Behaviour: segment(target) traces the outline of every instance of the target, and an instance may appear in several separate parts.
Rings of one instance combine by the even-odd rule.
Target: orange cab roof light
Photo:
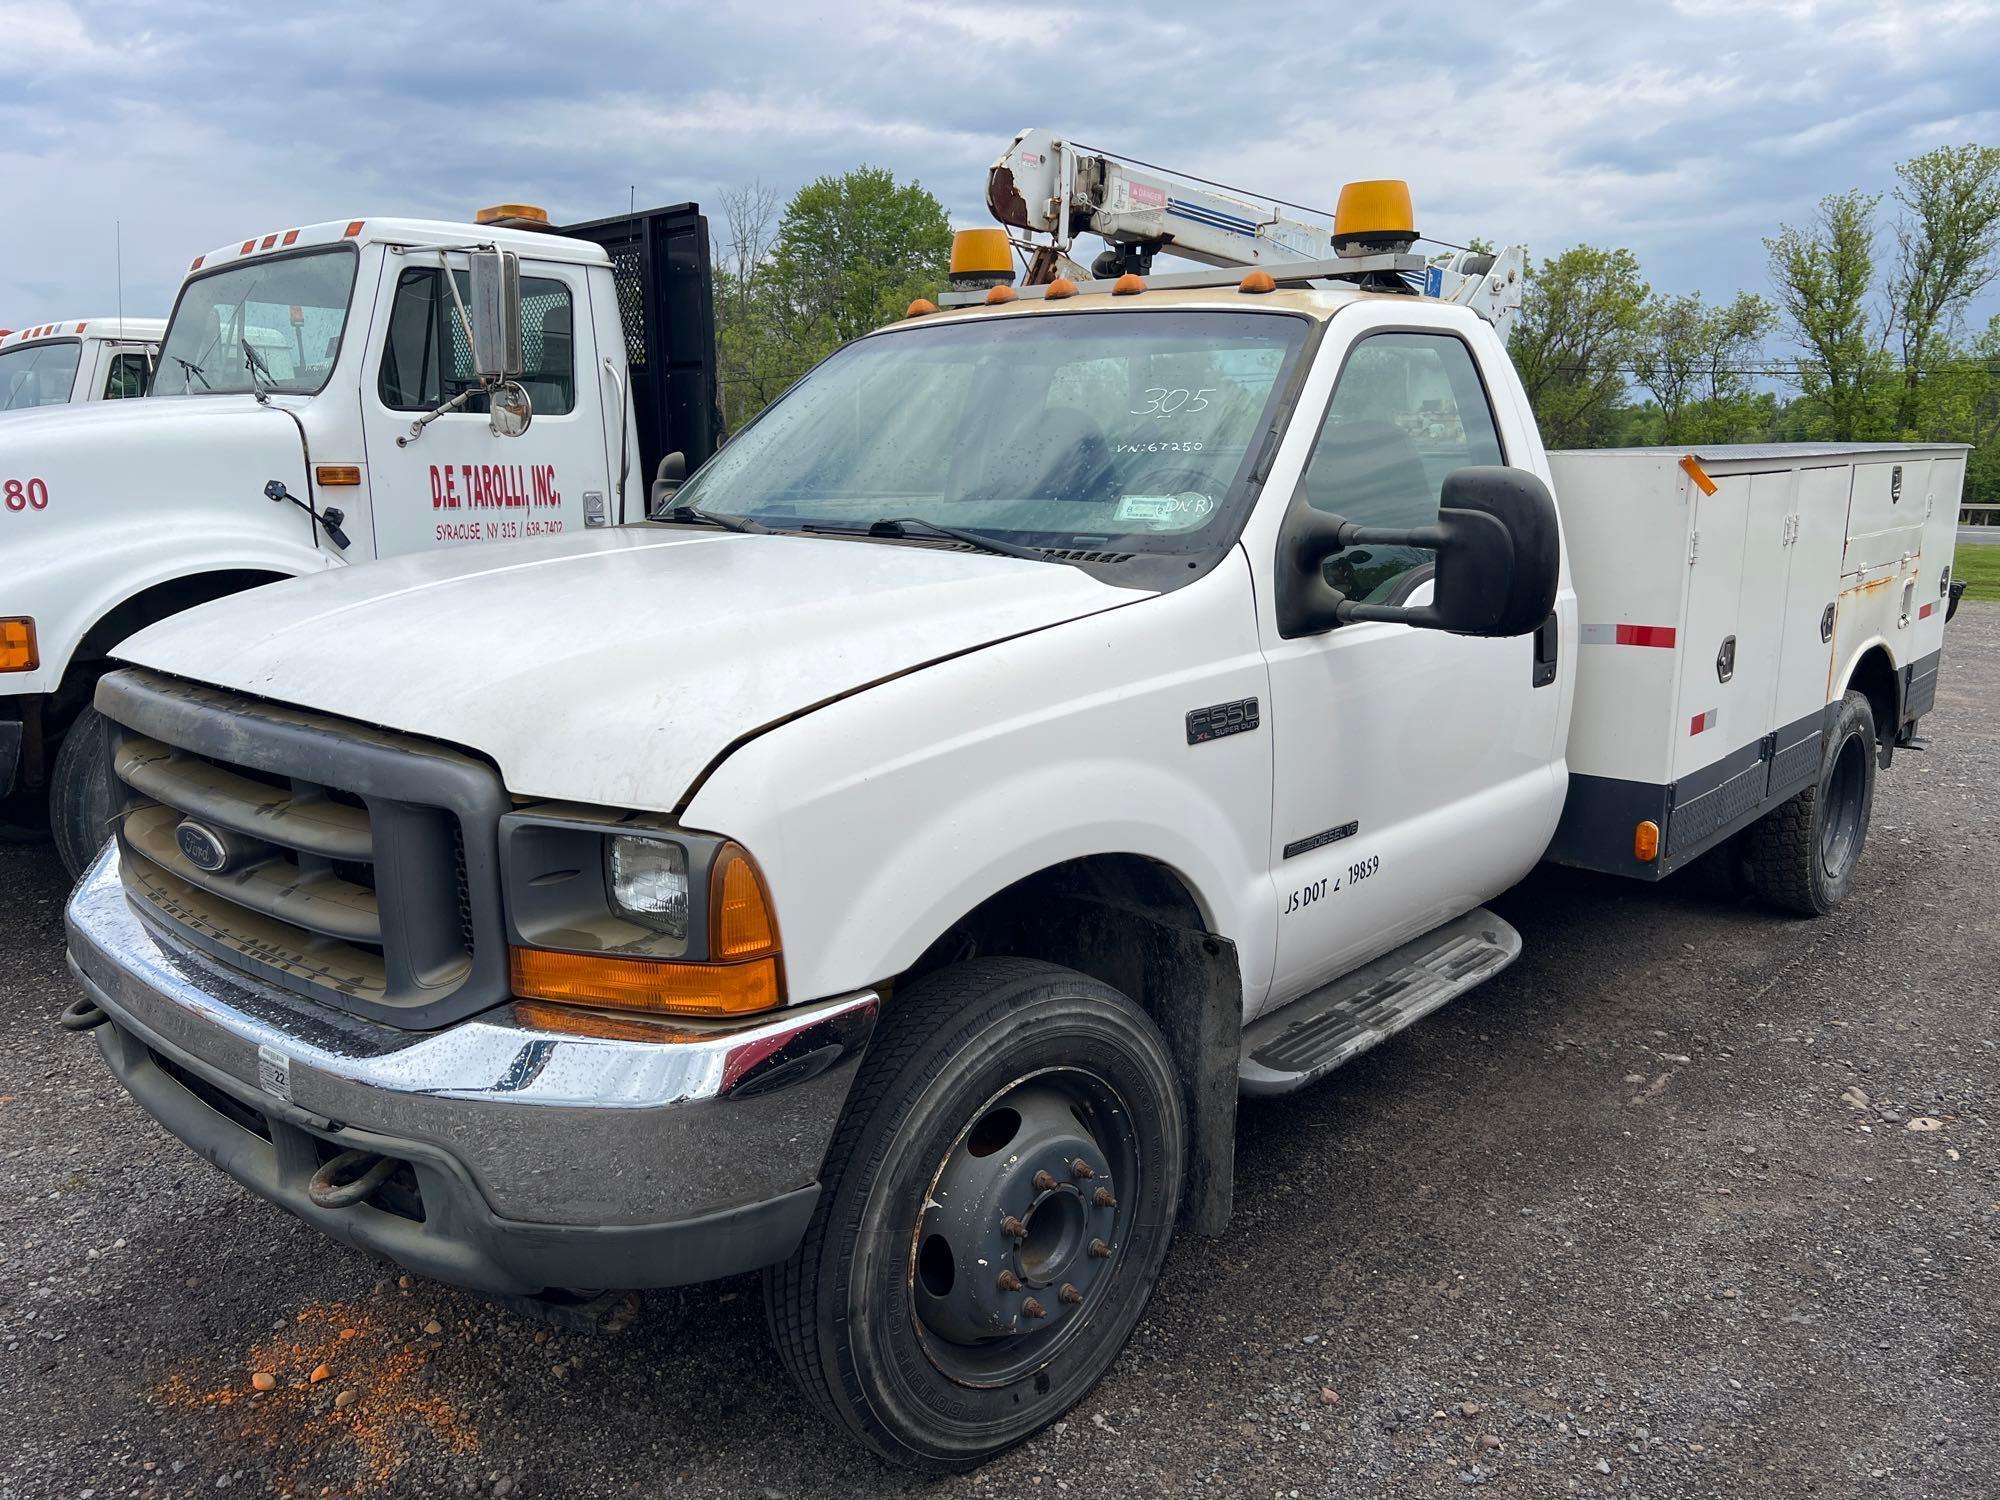
[[[1078,291],[1077,284],[1070,278],[1058,276],[1048,283],[1045,293],[1046,299],[1051,300],[1065,299],[1076,295]]]
[[[917,298],[910,303],[906,312],[905,316],[909,318],[921,317],[939,311],[936,303],[926,298]]]
[[[1117,278],[1110,292],[1115,296],[1135,295],[1146,291],[1146,281],[1141,275],[1128,272]]]

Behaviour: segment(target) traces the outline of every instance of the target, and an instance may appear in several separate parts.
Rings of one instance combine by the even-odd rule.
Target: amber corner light
[[[40,665],[34,620],[28,617],[0,617],[0,672],[33,671]]]
[[[1657,859],[1659,851],[1660,830],[1658,824],[1650,820],[1642,820],[1635,827],[1633,846],[1635,859],[1642,863],[1652,863]]]

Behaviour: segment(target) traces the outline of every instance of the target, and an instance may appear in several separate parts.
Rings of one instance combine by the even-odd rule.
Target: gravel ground
[[[2000,1494],[2000,1152],[1996,1152],[1995,953],[2000,934],[2000,606],[1969,604],[1955,622],[1928,754],[1901,755],[1881,786],[1857,895],[1834,920],[1792,921],[1683,892],[1543,871],[1498,904],[1528,941],[1508,973],[1304,1095],[1245,1108],[1235,1223],[1222,1239],[1181,1241],[1139,1334],[1107,1380],[1062,1425],[979,1473],[917,1480],[847,1448],[801,1405],[768,1351],[754,1278],[652,1299],[625,1333],[592,1339],[545,1331],[468,1295],[398,1277],[243,1193],[154,1127],[52,1017],[70,996],[59,943],[63,881],[47,850],[0,849],[0,1034],[0,1496],[465,1494],[555,1496],[1461,1495],[1977,1497]]]

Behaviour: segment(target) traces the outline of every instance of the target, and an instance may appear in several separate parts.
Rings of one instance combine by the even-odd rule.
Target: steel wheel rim
[[[1823,869],[1830,878],[1838,879],[1850,868],[1858,848],[1866,771],[1864,761],[1865,752],[1861,736],[1851,735],[1840,744],[1821,796],[1823,812],[1820,833],[1820,852]]]
[[[1092,1070],[1066,1065],[1022,1075],[988,1098],[955,1136],[931,1175],[911,1235],[905,1282],[911,1325],[932,1366],[955,1383],[978,1388],[1002,1387],[1046,1367],[1090,1325],[1091,1310],[1111,1296],[1130,1239],[1143,1183],[1131,1113],[1115,1086]],[[1004,1115],[1041,1128],[1006,1135]],[[1052,1120],[1052,1100],[1069,1115],[1068,1134]]]

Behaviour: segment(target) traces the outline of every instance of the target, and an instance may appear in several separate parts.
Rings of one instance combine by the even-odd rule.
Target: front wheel
[[[1746,831],[1748,872],[1755,892],[1770,904],[1805,915],[1826,915],[1842,902],[1851,888],[1871,816],[1877,761],[1874,715],[1867,697],[1851,690],[1845,696],[1823,754],[1819,778]]]
[[[109,756],[110,723],[92,707],[85,706],[63,736],[51,773],[48,791],[49,822],[58,854],[71,880],[80,879],[111,834],[111,824],[118,802]]]
[[[925,977],[897,996],[866,1059],[822,1172],[823,1193],[799,1251],[764,1276],[772,1337],[789,1372],[821,1413],[891,1461],[923,1469],[965,1469],[1050,1424],[1087,1393],[1116,1357],[1141,1315],[1171,1240],[1183,1181],[1187,1132],[1181,1087],[1156,1026],[1128,997],[1079,973],[1035,960],[974,959]]]

